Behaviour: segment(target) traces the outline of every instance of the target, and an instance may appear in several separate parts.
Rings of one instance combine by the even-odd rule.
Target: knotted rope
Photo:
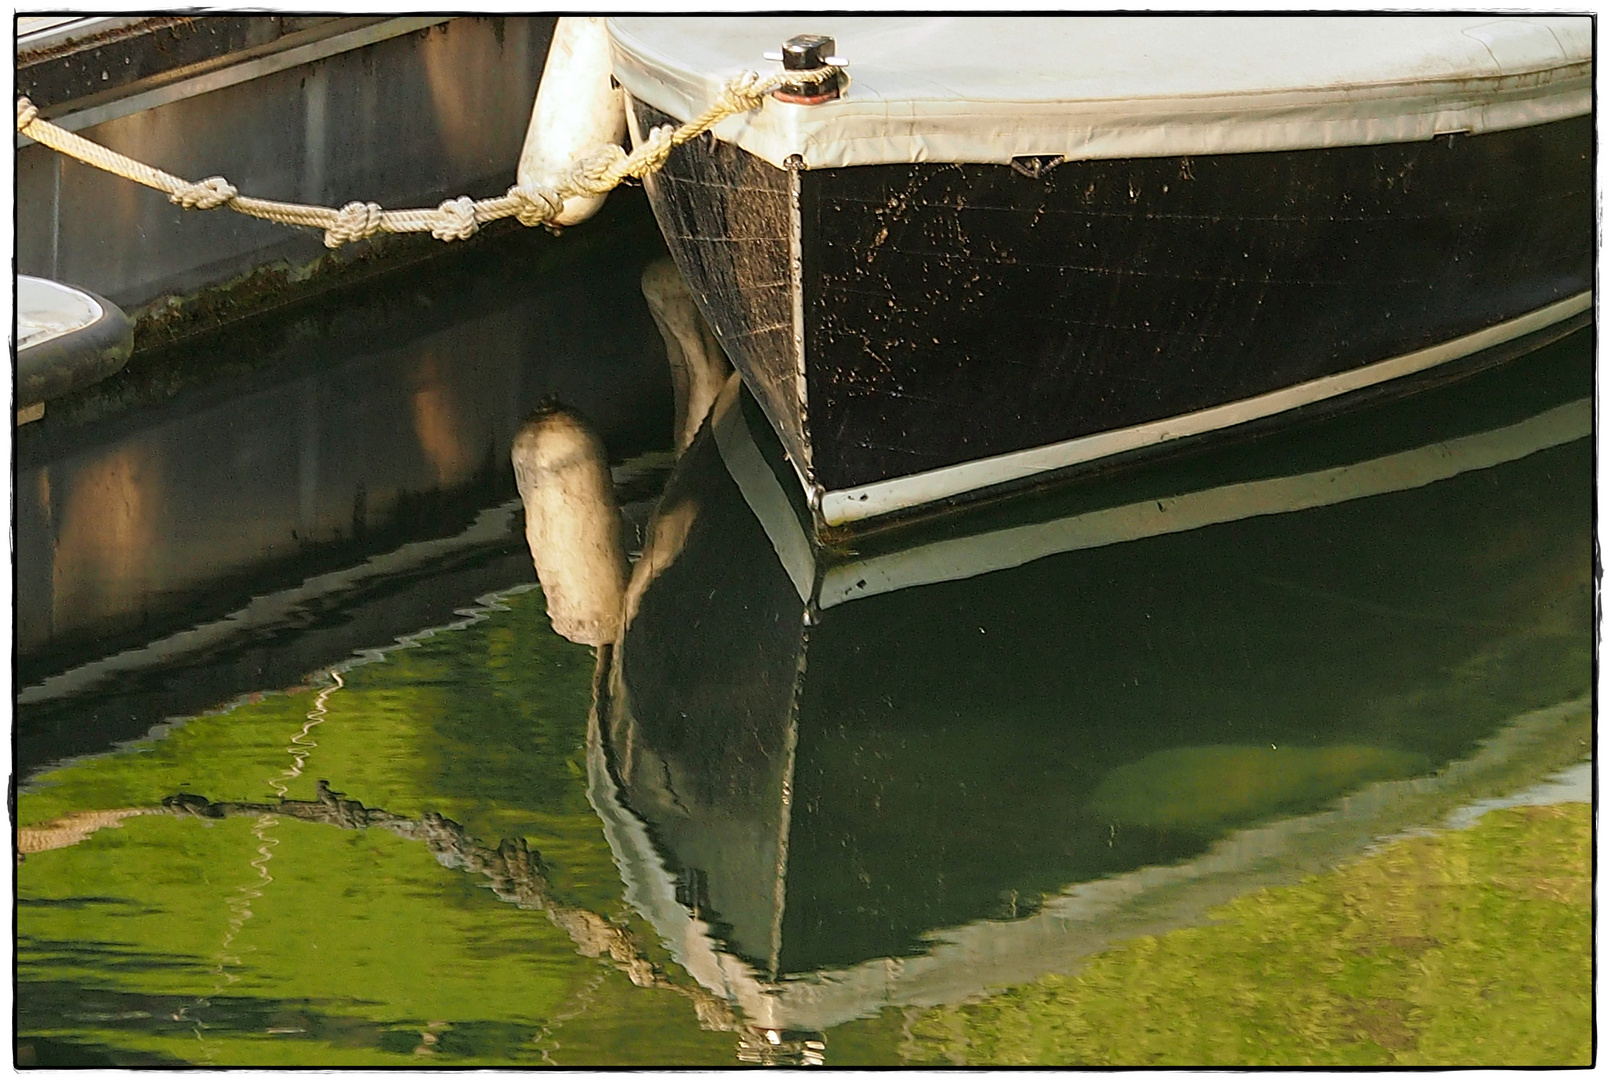
[[[141,163],[39,118],[38,109],[25,96],[17,99],[17,132],[77,160],[167,194],[170,201],[187,209],[211,210],[222,206],[259,219],[324,230],[324,244],[331,248],[379,234],[427,232],[442,241],[467,239],[486,223],[511,216],[527,227],[546,224],[557,216],[568,198],[605,195],[627,179],[639,179],[661,168],[673,150],[726,119],[758,108],[772,91],[789,84],[820,79],[842,70],[836,65],[805,72],[787,71],[764,77],[750,70],[728,81],[708,110],[678,128],[667,125],[651,130],[631,154],[618,146],[605,146],[575,165],[566,178],[549,187],[513,185],[505,195],[476,201],[467,196],[446,200],[434,209],[385,210],[375,203],[353,201],[338,210],[322,206],[279,202],[242,195],[224,177],[216,176],[194,183]]]
[[[325,245],[334,248],[351,241],[365,239],[380,232],[384,224],[382,207],[375,203],[366,203],[354,201],[344,205],[335,216],[335,221],[326,228]]]
[[[212,209],[225,204],[236,197],[238,193],[236,188],[221,177],[215,176],[194,184],[186,184],[177,191],[170,195],[170,201],[189,209]]]

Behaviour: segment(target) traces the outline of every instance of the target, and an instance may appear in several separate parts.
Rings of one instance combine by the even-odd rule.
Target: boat
[[[18,425],[41,418],[47,401],[102,380],[121,369],[133,351],[133,324],[119,307],[94,293],[58,282],[19,274],[16,284],[16,401]]]
[[[588,790],[626,884],[626,896],[691,976],[783,1041],[803,1045],[833,1026],[889,1008],[957,1002],[1077,966],[1111,943],[1198,922],[1235,895],[1313,874],[1406,830],[1434,827],[1462,805],[1536,783],[1584,754],[1592,713],[1592,343],[1586,332],[1462,382],[1242,444],[939,518],[850,550],[813,544],[769,423],[736,377],[671,475],[626,590],[618,638],[601,648],[588,736]]]
[[[740,71],[798,70],[798,82],[677,148],[644,183],[665,241],[717,337],[781,439],[819,538],[845,534],[1059,473],[1089,471],[1214,435],[1239,434],[1449,377],[1526,352],[1589,321],[1595,260],[1591,17],[1501,15],[1239,17],[883,18],[815,14],[718,19],[618,17],[608,21],[615,78],[626,91],[632,140],[703,114]]]

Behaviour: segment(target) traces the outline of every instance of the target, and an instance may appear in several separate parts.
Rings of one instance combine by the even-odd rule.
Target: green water
[[[30,855],[18,868],[19,1044],[36,1059],[69,1046],[118,1064],[295,1065],[732,1064],[737,1036],[701,1026],[691,996],[668,987],[637,986],[609,960],[584,957],[546,915],[499,900],[478,874],[440,865],[423,845],[377,829],[349,830],[282,817],[200,818],[155,813],[126,819],[71,846]],[[1581,1063],[1589,1040],[1589,826],[1584,807],[1547,816],[1502,810],[1470,832],[1418,840],[1304,885],[1242,898],[1209,925],[1118,947],[1076,978],[1048,977],[972,1005],[890,1011],[824,1033],[829,1063],[1545,1063]],[[328,777],[349,797],[403,816],[439,812],[489,842],[519,836],[542,853],[555,899],[628,925],[669,982],[692,987],[622,901],[620,879],[584,790],[584,744],[593,657],[548,632],[538,590],[511,596],[484,620],[345,672],[339,687],[274,694],[178,725],[165,737],[48,773],[18,800],[25,828],[85,810],[159,806],[163,797],[188,790],[216,800],[312,799],[315,777]],[[1489,1024],[1507,1018],[1514,1043],[1490,1044]],[[1463,992],[1472,983],[1499,988],[1497,1001]],[[1186,769],[1176,759],[1138,768]]]
[[[111,748],[26,775],[17,799],[17,1061],[20,1065],[382,1066],[711,1066],[823,1058],[828,1065],[1584,1065],[1591,1051],[1591,818],[1582,803],[1492,811],[1464,832],[1436,828],[1458,806],[1524,789],[1589,756],[1592,718],[1591,439],[1574,435],[1426,486],[1042,558],[1014,568],[899,590],[800,617],[802,604],[705,439],[684,457],[666,504],[694,521],[674,559],[650,582],[619,646],[598,653],[552,633],[539,587],[521,579],[461,620]]]
[[[542,914],[499,901],[473,874],[440,866],[425,846],[376,829],[347,830],[280,817],[244,817],[215,821],[158,814],[129,818],[70,847],[30,855],[18,869],[20,1032],[104,1052],[114,1061],[246,1065],[494,1064],[674,1060],[716,1064],[730,1059],[730,1039],[702,1031],[674,992],[638,989],[608,965],[579,955],[568,937]],[[400,815],[443,814],[490,843],[518,836],[543,853],[556,899],[622,917],[619,879],[579,779],[593,657],[549,632],[539,592],[513,594],[483,622],[434,636],[340,675],[341,684],[276,693],[179,724],[162,738],[45,774],[18,801],[24,828],[88,809],[160,807],[163,797],[191,791],[212,800],[310,799],[323,776],[349,797]],[[652,1045],[621,1047],[613,1033],[622,1026],[656,1032]]]

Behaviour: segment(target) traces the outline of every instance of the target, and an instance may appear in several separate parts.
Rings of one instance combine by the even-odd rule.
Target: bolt
[[[785,71],[813,71],[829,65],[841,67],[847,65],[847,61],[833,54],[835,49],[835,39],[822,35],[798,35],[785,42],[780,52],[768,52],[764,55],[768,59],[781,62]],[[773,96],[782,101],[797,104],[815,104],[836,99],[840,94],[843,85],[840,75],[835,72],[821,78],[805,79],[774,91]]]

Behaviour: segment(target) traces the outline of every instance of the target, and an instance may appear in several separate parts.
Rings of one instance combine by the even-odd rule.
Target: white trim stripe
[[[1495,467],[1592,434],[1592,401],[1584,397],[1512,425],[1361,462],[1299,475],[1258,480],[1088,512],[1080,515],[949,540],[827,568],[820,586],[818,604],[823,610],[859,598],[939,582],[963,579],[1027,564],[1047,556],[1173,534],[1255,517],[1283,514],[1423,487],[1465,473]]]
[[[712,408],[711,428],[722,460],[751,510],[761,524],[803,604],[809,602],[814,588],[814,560],[809,539],[801,527],[781,483],[754,443],[738,399],[742,388],[741,377],[734,372]]]
[[[1197,412],[838,491],[827,491],[821,499],[822,519],[829,525],[841,525],[932,503],[950,497],[1144,447],[1231,427],[1420,372],[1539,331],[1591,308],[1593,294],[1588,290],[1514,319],[1441,344],[1344,372]]]

